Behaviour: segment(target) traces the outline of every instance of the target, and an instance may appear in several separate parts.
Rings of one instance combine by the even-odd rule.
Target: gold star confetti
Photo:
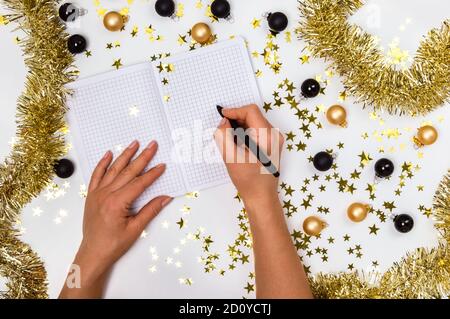
[[[186,44],[187,42],[186,37],[187,37],[186,35],[182,36],[184,35],[180,35],[179,34],[178,39],[177,41],[180,46]]]
[[[370,232],[368,233],[371,234],[377,235],[377,233],[379,230],[378,226],[377,228],[375,224],[373,224],[373,225],[369,227]]]
[[[99,8],[98,7],[96,11],[98,16],[102,17],[107,13],[107,9],[106,9],[102,7]]]
[[[245,288],[243,288],[247,291],[247,295],[248,294],[254,291],[254,285],[249,283],[248,282]]]
[[[188,193],[184,196],[187,198],[198,198],[199,196],[199,192],[197,191],[192,192]]]
[[[176,13],[176,17],[180,18],[184,16],[184,4],[180,2],[177,5],[177,9],[175,15]]]
[[[180,229],[184,227],[185,226],[185,222],[183,218],[179,218],[181,219],[177,222],[176,223],[179,227]]]
[[[123,66],[121,62],[121,61],[120,57],[119,59],[115,60],[113,64],[111,65],[114,67],[117,69],[118,69]]]
[[[360,167],[363,168],[373,159],[370,156],[370,154],[364,152],[364,151],[359,155],[358,155],[360,158]]]
[[[196,0],[195,6],[197,9],[201,9],[203,6],[203,4],[201,0]]]
[[[387,202],[386,200],[383,204],[383,207],[391,212],[397,207],[395,206],[393,201],[391,202]]]
[[[138,34],[139,29],[138,26],[134,25],[136,26],[133,26],[133,28],[130,34],[131,34],[132,37],[136,37]]]
[[[292,42],[292,38],[291,33],[290,31],[286,31],[285,34],[285,40],[287,43],[291,43]]]
[[[305,64],[309,63],[310,56],[306,55],[302,55],[300,58],[301,62],[303,63],[301,64]]]
[[[7,25],[9,22],[7,18],[5,16],[1,15],[0,16],[0,25]]]
[[[254,29],[259,28],[261,25],[261,19],[256,19],[256,18],[252,20],[251,24]]]

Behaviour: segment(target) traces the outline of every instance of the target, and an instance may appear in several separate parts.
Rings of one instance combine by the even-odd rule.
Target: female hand
[[[100,161],[92,174],[85,206],[83,225],[83,239],[76,257],[74,263],[80,267],[81,273],[81,282],[82,286],[78,293],[86,297],[97,297],[102,288],[104,276],[118,259],[127,252],[149,223],[173,198],[166,196],[160,196],[152,200],[135,215],[131,211],[132,203],[165,172],[165,164],[160,164],[142,174],[144,170],[157,152],[157,143],[153,141],[146,147],[136,159],[132,160],[139,148],[139,142],[135,141],[110,165],[113,158],[112,154],[109,150]],[[62,297],[71,295],[65,286],[61,294]]]
[[[284,141],[282,134],[270,124],[260,111],[257,105],[249,105],[239,108],[223,109],[224,118],[216,131],[215,138],[218,145],[222,153],[228,172],[240,195],[244,202],[249,204],[263,200],[278,201],[277,189],[278,187],[278,178],[267,172],[263,166],[258,162],[253,154],[246,149],[244,145],[238,146],[233,142],[232,129],[230,123],[227,119],[236,120],[242,128],[247,129],[246,133],[268,154],[275,166],[279,168],[279,162]]]
[[[250,162],[242,162],[243,157],[248,160],[254,156],[243,146],[238,146],[234,143],[233,132],[229,121],[224,119],[216,132],[215,137],[221,151],[230,176],[243,200],[249,219],[254,253],[256,282],[256,298],[311,298],[312,296],[308,281],[296,249],[293,244],[284,216],[278,195],[278,179],[268,173],[262,165],[254,159]],[[270,157],[274,165],[278,168],[284,137],[264,118],[256,104],[239,108],[222,110],[223,115],[228,119],[237,120],[240,126],[246,128],[252,128],[249,135]]]

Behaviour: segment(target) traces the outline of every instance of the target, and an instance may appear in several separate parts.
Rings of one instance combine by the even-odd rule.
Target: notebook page
[[[261,105],[262,101],[246,46],[242,37],[219,43],[184,54],[166,58],[162,61],[166,66],[171,65],[172,71],[162,70],[155,64],[155,72],[159,78],[159,83],[165,111],[172,131],[189,129],[193,140],[202,140],[203,150],[193,150],[193,160],[182,163],[183,171],[188,190],[194,190],[222,184],[230,181],[223,161],[213,139],[213,133],[221,119],[215,106],[234,107],[255,103]],[[212,160],[211,151],[213,147],[216,159]],[[198,158],[199,154],[203,156],[208,162]],[[199,126],[203,127],[204,131],[198,130]]]
[[[135,138],[139,141],[142,149],[152,140],[156,140],[159,145],[158,153],[149,165],[153,166],[162,162],[167,163],[167,169],[164,175],[149,188],[143,194],[133,205],[136,210],[158,195],[167,195],[176,196],[184,194],[185,186],[181,173],[171,159],[172,144],[166,118],[162,109],[160,96],[156,85],[153,71],[150,63],[144,63],[73,82],[69,86],[74,92],[67,102],[69,107],[68,120],[78,158],[77,162],[81,167],[87,185],[92,173],[98,162],[107,150],[111,150],[116,158]]]

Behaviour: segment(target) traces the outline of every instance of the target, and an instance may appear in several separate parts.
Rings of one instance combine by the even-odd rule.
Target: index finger
[[[142,175],[136,178],[132,181],[118,190],[116,191],[119,198],[124,201],[131,206],[132,203],[149,187],[163,174],[166,168],[166,164],[159,164]]]
[[[263,115],[260,110],[258,106],[254,104],[249,105],[238,108],[233,108],[223,109],[222,112],[225,117],[232,120],[236,120],[244,124],[248,127],[259,128],[272,128],[272,126]]]

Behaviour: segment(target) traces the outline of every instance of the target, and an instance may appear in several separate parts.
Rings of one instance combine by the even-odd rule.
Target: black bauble
[[[60,159],[54,166],[54,170],[57,176],[64,179],[69,177],[73,174],[75,167],[74,169],[74,164],[68,159]]]
[[[175,2],[172,0],[157,0],[155,4],[155,9],[158,14],[159,15],[163,17],[170,17],[174,15],[175,11]]]
[[[271,13],[269,14],[267,20],[268,18],[269,27],[271,30],[278,33],[283,31],[287,28],[288,24],[288,19],[286,15],[284,13],[280,12],[274,12],[276,13]]]
[[[71,22],[75,21],[79,14],[79,10],[76,6],[71,3],[63,3],[59,8],[59,16],[63,21],[67,22]]]
[[[85,38],[78,34],[76,34],[69,37],[67,45],[68,45],[68,50],[73,54],[79,54],[85,51],[87,46],[87,42]]]
[[[394,171],[394,165],[392,161],[388,159],[384,158],[382,158],[375,163],[375,167],[374,167],[376,175],[381,178],[386,178],[392,175]]]
[[[327,152],[319,152],[314,156],[313,160],[313,164],[316,169],[320,171],[325,171],[329,170],[332,166],[334,160],[332,155]]]
[[[407,233],[412,230],[412,229],[414,225],[414,221],[413,219],[410,215],[406,214],[403,214],[395,216],[394,221],[394,225],[397,231],[398,231],[402,233]]]
[[[315,97],[319,94],[321,89],[320,85],[318,81],[314,79],[307,79],[302,83],[301,88],[302,95],[306,98],[311,98]]]
[[[215,17],[224,19],[230,16],[231,10],[230,3],[226,0],[214,0],[212,4],[211,5],[211,12]]]

